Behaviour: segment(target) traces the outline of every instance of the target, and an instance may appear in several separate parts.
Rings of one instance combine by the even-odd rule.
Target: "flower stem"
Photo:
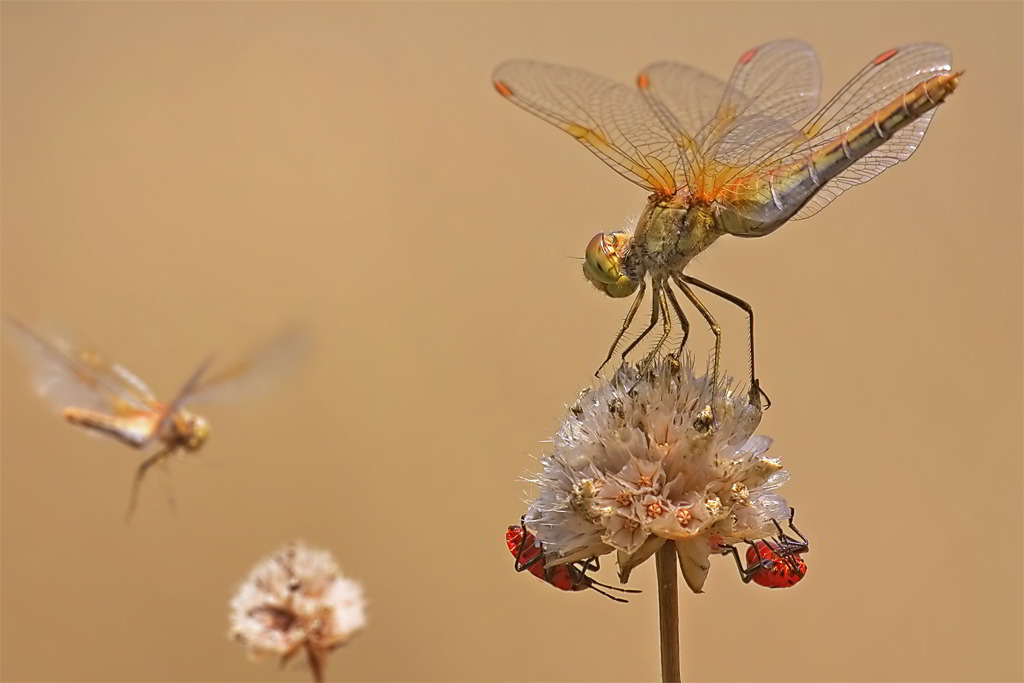
[[[659,602],[661,661],[662,683],[680,683],[681,679],[680,667],[678,597],[675,544],[670,541],[665,543],[657,552],[656,556]]]
[[[305,646],[308,662],[312,673],[314,683],[323,683],[323,660],[322,655],[318,652],[308,643]]]

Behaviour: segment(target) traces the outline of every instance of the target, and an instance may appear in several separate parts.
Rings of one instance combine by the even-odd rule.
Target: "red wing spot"
[[[642,73],[637,76],[636,80],[636,84],[639,89],[644,90],[648,88],[650,84],[649,77],[645,74]]]
[[[512,97],[512,90],[503,82],[499,80],[494,80],[494,86],[498,93],[505,97]]]
[[[757,48],[752,48],[743,54],[739,59],[738,64],[744,65],[748,63],[753,58],[757,51]]]
[[[873,60],[872,64],[876,66],[881,64],[885,62],[897,54],[899,51],[896,47],[883,53],[878,56]]]

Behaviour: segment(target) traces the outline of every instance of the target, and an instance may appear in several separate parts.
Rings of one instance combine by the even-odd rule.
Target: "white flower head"
[[[330,553],[296,542],[288,545],[262,561],[253,569],[230,603],[230,637],[246,646],[253,655],[279,655],[283,664],[304,648],[315,678],[321,681],[323,662],[329,652],[345,644],[365,625],[364,602],[360,584],[343,577]]]
[[[772,520],[787,520],[790,507],[774,492],[789,476],[778,459],[765,456],[772,439],[753,435],[762,415],[759,402],[737,391],[728,377],[713,388],[710,376],[695,376],[691,358],[682,363],[669,356],[642,374],[635,365],[623,365],[611,380],[581,394],[555,435],[553,452],[541,457],[542,471],[532,479],[540,488],[526,515],[526,523],[544,547],[548,565],[574,561],[616,551],[621,580],[625,581],[632,569],[670,541],[675,543],[685,581],[694,592],[700,592],[710,566],[709,556],[723,544],[769,537],[776,531]]]

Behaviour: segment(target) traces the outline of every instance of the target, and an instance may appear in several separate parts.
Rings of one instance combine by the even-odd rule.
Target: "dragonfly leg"
[[[666,285],[665,290],[667,294],[668,298],[678,317],[683,331],[683,336],[676,358],[680,359],[689,336],[690,328],[689,322],[684,313],[674,293],[669,286]]]
[[[740,308],[747,314],[748,322],[749,360],[751,383],[750,393],[751,402],[757,400],[760,404],[760,397],[765,400],[765,410],[771,406],[771,401],[767,394],[761,389],[755,373],[754,332],[754,315],[752,306],[745,301],[725,291],[691,276],[681,275],[682,279],[688,283],[718,296],[723,299],[732,303]]]
[[[644,297],[646,288],[646,282],[641,280],[639,290],[625,318],[623,323],[610,348],[606,357],[595,373],[595,377],[599,376],[602,369],[610,360],[623,336],[631,325],[636,314]]]
[[[173,483],[171,477],[171,472],[169,463],[169,459],[165,458],[160,462],[161,469],[166,478],[165,487],[167,497],[167,501],[173,512],[176,512],[176,502],[173,490]]]
[[[672,321],[665,293],[667,285],[659,290],[657,298],[658,306],[661,312],[662,333],[650,352],[646,356],[638,369],[640,375],[646,373],[654,362],[671,333],[672,325]]]
[[[175,446],[165,446],[144,460],[137,469],[133,480],[128,507],[126,514],[125,521],[129,521],[134,512],[137,504],[139,487],[148,470],[154,465],[164,460],[176,451]]]
[[[644,338],[658,323],[660,311],[660,306],[659,302],[660,298],[661,284],[655,280],[653,287],[652,296],[652,309],[651,322],[634,341],[630,343],[621,355],[624,362],[626,357]]]
[[[684,294],[698,310],[708,323],[715,337],[715,344],[713,365],[711,399],[713,405],[714,395],[718,385],[722,335],[720,327],[710,311],[699,299],[686,282],[679,276],[673,276],[676,283],[680,288]]]

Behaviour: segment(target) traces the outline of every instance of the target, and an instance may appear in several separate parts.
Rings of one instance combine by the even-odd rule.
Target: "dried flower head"
[[[309,548],[298,541],[288,545],[258,564],[251,572],[230,603],[230,637],[246,646],[253,655],[279,655],[282,665],[304,648],[316,681],[322,680],[323,662],[328,652],[344,644],[365,625],[364,602],[360,585],[342,576],[329,552]]]
[[[712,405],[712,378],[694,375],[692,360],[681,363],[670,356],[642,374],[634,365],[623,365],[610,381],[582,393],[554,437],[554,451],[541,459],[543,471],[532,479],[541,489],[526,514],[526,523],[543,545],[549,564],[574,561],[616,551],[621,581],[625,581],[633,568],[654,554],[666,541],[674,541],[685,581],[694,592],[700,592],[710,567],[709,556],[723,544],[769,537],[775,530],[772,519],[785,520],[790,515],[787,503],[772,492],[789,478],[780,461],[763,455],[772,443],[769,437],[752,435],[762,417],[759,403],[736,391],[728,378],[716,386]]]

